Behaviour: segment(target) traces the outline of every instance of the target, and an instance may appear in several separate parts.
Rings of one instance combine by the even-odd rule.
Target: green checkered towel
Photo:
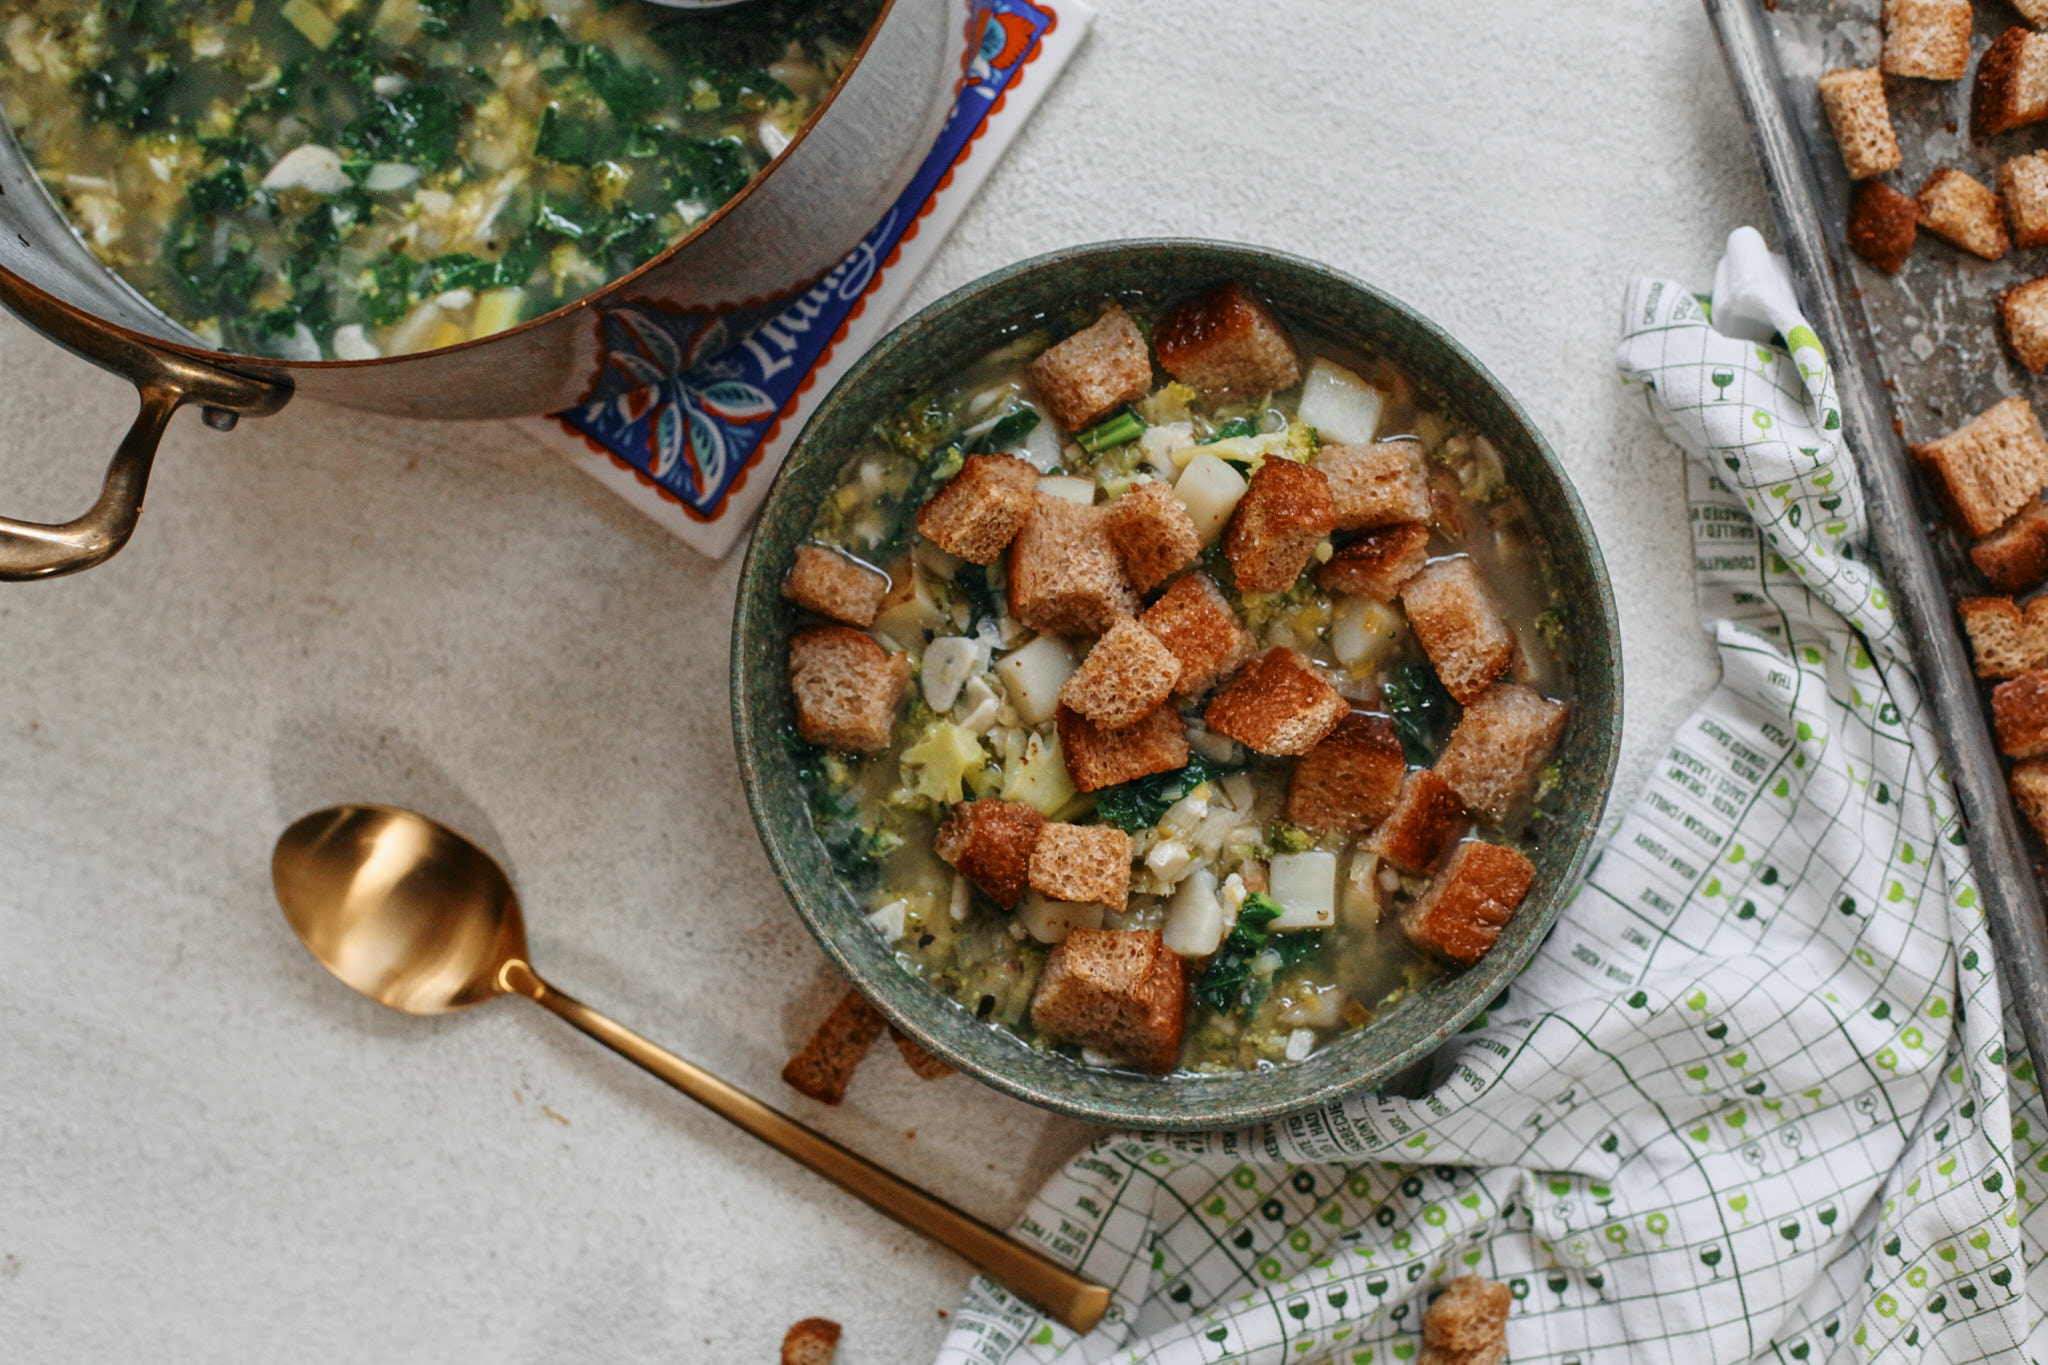
[[[1051,1324],[985,1280],[975,1281],[940,1353],[943,1362],[1399,1362],[1417,1356],[1426,1299],[1449,1278],[1475,1272],[1512,1286],[1512,1361],[2048,1358],[2037,1161],[2048,1118],[2006,1011],[1953,797],[1881,577],[1864,559],[1863,495],[1843,444],[1825,349],[1798,312],[1784,267],[1747,228],[1731,237],[1718,308],[1673,281],[1640,279],[1627,290],[1619,366],[1686,459],[1700,616],[1721,653],[1721,683],[1676,735],[1544,947],[1501,1005],[1442,1051],[1421,1099],[1372,1094],[1251,1130],[1172,1137],[1112,1134],[1073,1160],[1020,1219],[1018,1232],[1116,1291],[1110,1316],[1085,1338]]]

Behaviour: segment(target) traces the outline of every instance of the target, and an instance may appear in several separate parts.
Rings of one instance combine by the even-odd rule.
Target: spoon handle
[[[906,1226],[955,1251],[996,1282],[1076,1332],[1086,1333],[1098,1323],[1108,1307],[1111,1291],[1082,1278],[1047,1257],[872,1162],[682,1058],[653,1043],[540,979],[528,964],[514,958],[501,970],[500,981],[507,989],[534,1000],[593,1039]]]

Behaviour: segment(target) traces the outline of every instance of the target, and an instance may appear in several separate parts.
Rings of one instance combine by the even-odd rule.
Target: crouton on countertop
[[[784,597],[803,608],[862,629],[872,624],[890,583],[886,574],[836,549],[813,543],[800,544],[782,588]]]
[[[1169,648],[1135,619],[1122,618],[1103,635],[1059,692],[1059,702],[1099,725],[1114,729],[1140,721],[1167,700],[1180,676],[1181,664]]]
[[[1160,364],[1172,377],[1205,392],[1255,396],[1290,388],[1300,380],[1300,359],[1282,322],[1241,284],[1231,283],[1212,290],[1171,310],[1156,326],[1153,337]]]
[[[1516,656],[1516,640],[1498,613],[1470,556],[1461,555],[1429,564],[1402,588],[1400,596],[1411,626],[1448,692],[1462,703],[1470,703],[1513,664]]]
[[[1998,181],[2013,244],[2024,248],[2048,244],[2048,151],[2037,151],[2009,158],[1999,168]]]
[[[1075,928],[1050,952],[1031,1000],[1030,1021],[1035,1030],[1121,1058],[1147,1071],[1164,1075],[1177,1063],[1185,1014],[1185,979],[1180,959],[1166,946],[1159,931]]]
[[[831,1365],[841,1333],[841,1325],[829,1319],[809,1318],[797,1322],[788,1329],[781,1348],[781,1365]]]
[[[1286,809],[1289,822],[1316,832],[1363,834],[1375,829],[1392,812],[1407,768],[1401,746],[1387,718],[1354,711],[1297,761],[1291,770]]]
[[[2033,758],[2048,754],[2048,671],[2035,670],[1998,684],[1993,690],[1992,703],[1994,728],[2000,749],[2012,758]]]
[[[1819,78],[1819,93],[1851,179],[1862,180],[1891,170],[1900,165],[1901,155],[1889,116],[1881,76],[1875,68],[1829,70]]]
[[[2048,843],[2048,758],[2032,758],[2019,761],[2013,767],[2009,780],[2009,789],[2017,807],[2041,839]]]
[[[1427,891],[1402,914],[1401,926],[1408,939],[1418,947],[1468,967],[1481,960],[1520,905],[1533,881],[1534,867],[1525,856],[1514,850],[1470,839],[1458,845]]]
[[[1433,769],[1457,792],[1468,811],[1497,825],[1502,823],[1530,790],[1537,773],[1552,754],[1568,720],[1568,707],[1519,684],[1498,682],[1468,704]]]
[[[1231,674],[1251,658],[1256,649],[1254,637],[1242,626],[1225,596],[1205,574],[1191,573],[1174,582],[1140,618],[1141,624],[1163,642],[1181,664],[1176,690],[1182,696],[1197,697]]]
[[[848,989],[836,1006],[782,1070],[784,1081],[805,1095],[831,1106],[841,1103],[856,1067],[885,1027],[885,1019],[857,990]]]
[[[1426,1309],[1423,1319],[1424,1347],[1440,1352],[1445,1365],[1477,1365],[1482,1358],[1495,1362],[1505,1358],[1505,1330],[1513,1299],[1509,1286],[1469,1274],[1453,1279]]]
[[[1030,376],[1058,426],[1069,433],[1077,432],[1122,406],[1143,399],[1151,389],[1152,363],[1143,335],[1122,306],[1112,306],[1098,321],[1048,349],[1030,366]]]
[[[2032,373],[2039,374],[2048,369],[2048,275],[2030,280],[2007,291],[1999,297],[1998,306],[2005,339],[2015,355]]]
[[[2011,246],[1997,194],[1963,171],[1942,166],[1931,173],[1917,194],[1921,223],[1931,232],[1987,261],[2001,259]]]
[[[2048,441],[2027,399],[2015,397],[2001,401],[1945,436],[1911,447],[1915,458],[1933,475],[1972,536],[1989,536],[2048,485]]]
[[[914,1039],[892,1026],[889,1030],[892,1039],[906,1065],[920,1080],[929,1081],[941,1079],[954,1073],[952,1066],[930,1052]]]
[[[1013,906],[1026,888],[1031,855],[1046,821],[1036,809],[1021,803],[986,798],[956,804],[934,836],[934,852],[1004,909]]]
[[[1887,274],[1896,274],[1903,266],[1911,252],[1917,233],[1919,208],[1915,200],[1900,193],[1880,179],[1860,182],[1856,190],[1846,232],[1848,244],[1853,251]]]
[[[1104,509],[1038,492],[1031,517],[1009,547],[1008,591],[1011,616],[1035,630],[1061,636],[1101,635],[1121,618],[1136,614],[1141,601],[1124,576],[1121,561],[1104,528]]]
[[[915,520],[920,534],[948,553],[977,564],[992,564],[1025,526],[1035,507],[1038,472],[1030,463],[1010,455],[980,454],[967,457],[959,472],[918,509]]]
[[[1350,711],[1349,703],[1302,655],[1284,646],[1274,648],[1239,672],[1235,679],[1209,703],[1204,717],[1208,729],[1245,743],[1257,752],[1275,756],[1304,754],[1327,736]]]
[[[1399,869],[1411,873],[1426,873],[1468,824],[1464,805],[1451,785],[1433,771],[1424,769],[1405,773],[1392,810],[1373,833],[1365,848]]]
[[[2009,679],[2030,671],[2048,669],[2048,597],[2037,598],[2023,609],[2008,597],[1968,597],[1957,602],[1957,610],[1968,636],[1974,658],[1976,675],[1981,678]]]
[[[1127,906],[1132,854],[1129,834],[1113,825],[1045,824],[1031,855],[1029,877],[1031,888],[1049,899],[1072,903],[1099,904],[1120,912]]]
[[[911,672],[907,655],[888,653],[868,635],[847,625],[808,627],[791,634],[789,660],[799,733],[808,741],[830,749],[859,753],[880,753],[888,748],[895,711]]]
[[[1317,571],[1317,583],[1328,592],[1363,596],[1382,603],[1395,601],[1401,589],[1427,566],[1428,527],[1419,523],[1407,523],[1374,530],[1358,540],[1337,550]]]
[[[1970,559],[1996,590],[2006,593],[2025,592],[2048,578],[2048,503],[2037,498],[2021,509],[1998,532],[1976,543],[1969,551]]]
[[[1311,463],[1326,476],[1336,513],[1336,530],[1359,530],[1405,522],[1428,522],[1432,511],[1423,446],[1413,438],[1397,438],[1365,445],[1334,445],[1321,448]]]
[[[1980,57],[1972,90],[1970,126],[1971,138],[1983,138],[2048,118],[2048,36],[2017,26],[2004,30]],[[1891,165],[1897,165],[1896,149]]]
[[[1061,705],[1056,712],[1057,730],[1068,771],[1077,791],[1086,793],[1158,773],[1186,767],[1189,755],[1184,722],[1172,706],[1162,706],[1134,724],[1115,730],[1101,728],[1070,708]]]
[[[1224,544],[1240,592],[1281,592],[1293,585],[1323,539],[1336,527],[1336,514],[1328,480],[1319,470],[1284,458],[1267,458],[1255,472],[1232,517]]]
[[[1880,70],[1889,75],[1938,80],[1958,80],[1966,74],[1970,56],[1972,29],[1971,0],[1884,0],[1882,11],[1883,37]]]
[[[1105,531],[1118,552],[1130,582],[1141,591],[1149,591],[1197,560],[1201,550],[1201,537],[1187,509],[1168,484],[1156,481],[1139,484],[1108,504],[1105,514]]]

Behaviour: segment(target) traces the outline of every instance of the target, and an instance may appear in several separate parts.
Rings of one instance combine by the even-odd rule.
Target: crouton
[[[781,1074],[786,1083],[802,1093],[825,1104],[836,1105],[842,1101],[855,1069],[886,1025],[883,1016],[855,989],[848,990],[828,1017],[823,1021],[786,1065]]]
[[[1123,405],[1143,399],[1151,389],[1152,365],[1143,334],[1121,306],[1113,306],[1093,324],[1046,350],[1030,366],[1030,376],[1058,426],[1070,433],[1079,431]]]
[[[1285,646],[1274,648],[1242,670],[1230,684],[1210,702],[1204,715],[1207,728],[1245,743],[1257,752],[1275,756],[1304,754],[1325,738],[1349,712],[1349,704],[1302,655]]]
[[[1198,697],[1242,666],[1256,651],[1255,639],[1242,626],[1226,598],[1207,576],[1196,572],[1176,580],[1140,618],[1141,624],[1163,642],[1181,664],[1176,690],[1182,696]]]
[[[788,1329],[782,1344],[781,1365],[831,1365],[841,1333],[841,1325],[829,1319],[809,1318],[797,1322]]]
[[[1435,772],[1425,769],[1410,771],[1403,777],[1393,808],[1369,839],[1366,849],[1401,870],[1413,873],[1425,873],[1462,831],[1466,823],[1464,805],[1453,788]]]
[[[1161,1074],[1172,1071],[1178,1057],[1185,1014],[1185,981],[1180,959],[1166,946],[1159,931],[1074,928],[1049,954],[1030,1003],[1030,1021],[1035,1030],[1123,1059],[1145,1070]]]
[[[1976,179],[1954,168],[1940,167],[1931,173],[1916,195],[1922,226],[1956,246],[1989,261],[2001,259],[2011,246],[1997,195]]]
[[[1882,180],[1868,180],[1857,186],[1846,234],[1849,247],[1884,273],[1895,274],[1902,268],[1912,249],[1916,236],[1919,210],[1915,201],[1893,189]]]
[[[1322,448],[1313,459],[1313,466],[1326,476],[1335,509],[1337,530],[1359,530],[1406,522],[1426,522],[1432,512],[1422,445],[1411,438],[1400,438],[1363,445],[1333,445]]]
[[[789,662],[799,733],[808,741],[830,749],[860,753],[880,753],[888,747],[895,711],[911,671],[907,655],[889,653],[867,635],[848,626],[834,625],[799,629],[790,637]]]
[[[1429,564],[1403,587],[1399,595],[1415,634],[1449,693],[1462,703],[1470,703],[1513,664],[1516,653],[1515,637],[1500,617],[1471,559],[1463,555]]]
[[[1915,457],[1935,478],[1972,536],[1985,537],[1998,530],[2010,517],[2038,495],[2048,481],[2048,442],[2028,400],[2015,396],[2002,401],[1941,438],[1911,447]]]
[[[1884,74],[1936,80],[1958,80],[1965,74],[1969,63],[1972,31],[1972,8],[1970,0],[1885,0],[1882,9],[1883,37],[1880,67]]]
[[[2009,789],[2017,807],[2041,839],[2048,843],[2048,758],[2032,758],[2014,764],[2009,780]]]
[[[1317,469],[1278,457],[1266,459],[1252,478],[1231,519],[1224,546],[1241,592],[1281,592],[1292,586],[1321,542],[1336,526],[1335,508],[1327,478]]]
[[[932,1081],[954,1074],[954,1070],[950,1065],[927,1050],[914,1039],[892,1026],[889,1030],[892,1039],[906,1065],[920,1080]]]
[[[809,542],[799,546],[783,587],[783,596],[803,608],[861,628],[872,625],[890,583],[886,575],[840,551]]]
[[[1958,601],[1957,610],[1970,641],[1978,678],[2009,679],[2030,671],[2048,669],[2048,596],[2028,603],[2024,610],[2008,597],[1969,597]]]
[[[1892,170],[1900,164],[1901,154],[1889,117],[1881,76],[1875,68],[1829,70],[1819,78],[1819,94],[1851,179],[1862,180]]]
[[[1500,825],[1530,790],[1534,779],[1560,739],[1568,718],[1568,707],[1519,684],[1497,683],[1468,704],[1433,770],[1457,792],[1467,811]]]
[[[1378,826],[1393,809],[1407,767],[1402,750],[1389,722],[1381,716],[1353,712],[1297,761],[1291,772],[1286,811],[1290,823],[1320,832],[1364,834]]]
[[[1363,596],[1379,602],[1393,602],[1403,587],[1426,567],[1429,530],[1423,523],[1408,523],[1378,529],[1339,549],[1317,572],[1317,583],[1328,592]]]
[[[1174,378],[1205,392],[1257,396],[1290,388],[1300,380],[1300,359],[1283,323],[1241,285],[1233,283],[1212,290],[1175,308],[1158,323],[1153,336],[1160,365]]]
[[[1134,619],[1122,618],[1104,634],[1060,691],[1059,702],[1099,725],[1114,729],[1139,721],[1167,700],[1180,676],[1180,662],[1167,646]]]
[[[1055,715],[1057,730],[1069,775],[1077,791],[1084,793],[1187,766],[1189,753],[1183,720],[1172,706],[1162,706],[1135,724],[1113,730],[1100,727],[1070,708],[1061,705]]]
[[[2023,248],[2048,244],[2048,152],[2034,152],[2008,159],[1999,168],[1998,183],[2013,244]]]
[[[1458,845],[1427,891],[1402,914],[1401,926],[1408,939],[1417,946],[1465,967],[1483,958],[1520,905],[1534,879],[1534,867],[1526,857],[1514,850],[1470,839]]]
[[[1079,825],[1049,822],[1043,829],[1030,857],[1029,880],[1031,888],[1050,899],[1070,903],[1099,904],[1120,912],[1127,906],[1131,864],[1131,838],[1124,830],[1108,825]]]
[[[1496,1343],[1471,1351],[1454,1351],[1424,1343],[1414,1357],[1414,1365],[1504,1365],[1507,1359],[1507,1343],[1504,1331]]]
[[[1010,455],[980,454],[966,458],[959,472],[918,509],[915,520],[920,534],[948,553],[981,565],[992,564],[1025,526],[1035,506],[1038,471],[1028,462]]]
[[[1121,558],[1127,578],[1139,591],[1149,591],[1197,559],[1201,551],[1201,537],[1188,511],[1168,483],[1154,481],[1137,485],[1109,504],[1104,515],[1105,531]]]
[[[1028,522],[1009,547],[1008,593],[1011,616],[1035,630],[1061,636],[1099,635],[1109,630],[1120,618],[1135,615],[1141,601],[1124,576],[1120,560],[1103,527],[1104,509],[1039,493]]]
[[[1973,545],[1969,552],[1970,559],[1996,590],[2006,593],[2025,592],[2048,578],[2048,504],[2037,498],[2026,505],[1997,532]]]
[[[956,804],[934,836],[934,853],[1005,909],[1013,906],[1027,885],[1030,858],[1045,823],[1043,816],[1029,805],[987,798]]]
[[[2048,118],[2048,36],[2012,26],[1995,39],[1980,58],[1972,90],[1969,134],[1974,138],[1983,138]],[[1891,163],[1882,170],[1897,164],[1895,144]]]
[[[1485,1346],[1503,1334],[1512,1303],[1510,1287],[1472,1274],[1454,1278],[1428,1307],[1423,1318],[1424,1343],[1453,1351],[1469,1351]]]
[[[2013,758],[2034,758],[2048,753],[2048,671],[2035,670],[1998,684],[1992,691],[1992,704],[1994,728],[1999,746],[2004,753]]]
[[[2012,0],[2013,7],[2030,23],[2039,26],[2048,25],[2048,0]]]
[[[2033,279],[2004,292],[1997,300],[2005,339],[2016,357],[2033,373],[2039,374],[2048,369],[2048,276]]]

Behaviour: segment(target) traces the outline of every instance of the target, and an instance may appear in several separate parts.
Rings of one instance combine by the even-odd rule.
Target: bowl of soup
[[[1315,263],[1243,245],[1142,240],[1083,247],[1028,261],[968,285],[901,325],[846,375],[801,435],[767,500],[742,574],[731,677],[736,745],[751,807],[776,874],[827,954],[897,1027],[952,1065],[1020,1098],[1094,1121],[1158,1128],[1227,1126],[1275,1116],[1380,1083],[1432,1052],[1498,997],[1543,939],[1583,867],[1612,780],[1620,729],[1619,629],[1601,555],[1568,477],[1514,398],[1444,331],[1386,294]]]

